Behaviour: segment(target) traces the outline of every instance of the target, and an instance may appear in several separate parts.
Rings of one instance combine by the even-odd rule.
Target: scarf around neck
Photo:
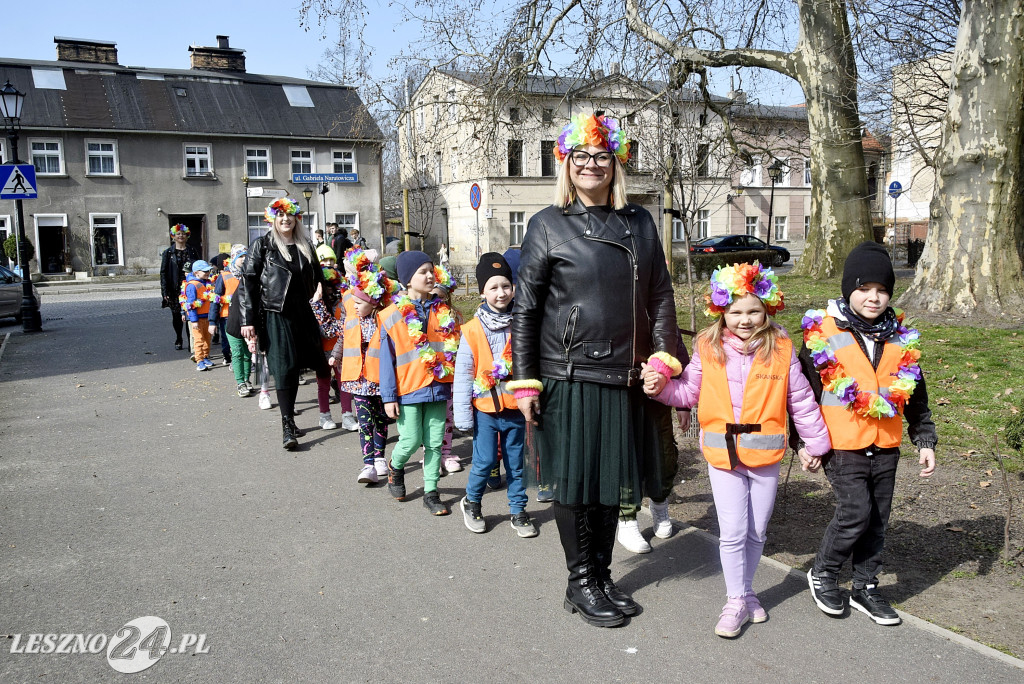
[[[852,328],[865,337],[877,342],[884,342],[898,332],[899,324],[894,309],[890,306],[878,317],[874,323],[869,323],[858,316],[849,305],[845,298],[835,300],[838,311],[846,320]]]
[[[481,322],[484,326],[493,331],[501,330],[510,326],[512,321],[512,315],[513,303],[511,302],[506,311],[501,313],[495,312],[485,303],[482,302],[475,315]]]

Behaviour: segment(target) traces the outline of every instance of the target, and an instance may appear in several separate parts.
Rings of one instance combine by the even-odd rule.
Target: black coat
[[[252,325],[262,330],[262,313],[266,311],[282,312],[288,288],[292,275],[287,263],[275,247],[271,236],[268,234],[256,239],[251,245],[243,269],[240,286],[236,294],[240,318],[240,326]],[[305,284],[307,298],[312,297],[318,283],[327,288],[322,271],[314,256],[314,262],[304,265],[303,271],[310,270],[309,279]],[[311,255],[316,253],[311,242],[307,240]]]
[[[186,267],[199,258],[199,253],[194,246],[186,244],[186,257],[184,262],[178,263],[176,256],[176,250],[173,245],[163,252],[160,275],[161,279],[161,288],[163,300],[163,306],[177,306],[178,299],[186,271]]]
[[[578,201],[565,209],[550,206],[531,218],[522,247],[512,331],[513,366],[516,379],[556,378],[616,385],[637,385],[640,364],[657,350],[676,355],[679,341],[673,290],[658,232],[650,213],[633,203],[611,213],[603,224]]]

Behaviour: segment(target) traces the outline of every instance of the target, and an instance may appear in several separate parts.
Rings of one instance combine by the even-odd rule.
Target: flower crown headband
[[[355,245],[343,254],[346,263],[347,281],[350,290],[355,296],[365,295],[364,299],[368,299],[374,303],[378,303],[385,297],[398,291],[398,285],[388,277],[384,271],[377,265],[372,263],[362,248]]]
[[[435,283],[435,287],[441,287],[450,292],[454,290],[459,285],[449,270],[443,265],[439,264],[434,266]]]
[[[563,129],[553,150],[558,163],[562,163],[575,147],[587,144],[604,147],[618,158],[621,163],[626,164],[630,157],[630,146],[624,131],[620,128],[617,120],[607,116],[577,114]]]
[[[710,292],[707,296],[707,307],[705,313],[712,317],[719,317],[734,300],[751,293],[759,298],[765,306],[768,314],[773,315],[784,309],[784,296],[777,283],[777,277],[771,268],[765,268],[758,261],[752,264],[744,263],[716,268],[710,280]]]
[[[293,216],[302,214],[301,206],[294,199],[287,197],[282,197],[274,201],[265,209],[264,216],[265,221],[272,224],[276,216],[283,214],[293,215]]]
[[[182,224],[175,224],[170,227],[170,235],[173,237],[180,234],[183,234],[187,236],[190,235],[190,229],[186,225]]]

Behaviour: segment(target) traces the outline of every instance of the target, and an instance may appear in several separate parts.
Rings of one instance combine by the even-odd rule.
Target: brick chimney
[[[111,41],[92,40],[63,37],[54,37],[54,41],[57,47],[57,61],[63,61],[82,62],[114,65],[118,64],[116,43]]]
[[[245,72],[245,63],[244,50],[237,49],[229,47],[229,36],[217,35],[217,47],[211,47],[189,46],[191,69]]]

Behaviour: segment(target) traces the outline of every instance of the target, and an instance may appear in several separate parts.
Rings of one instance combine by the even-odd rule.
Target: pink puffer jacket
[[[787,408],[799,435],[804,442],[810,456],[822,456],[831,449],[827,427],[823,419],[809,383],[803,374],[794,349],[790,362]],[[755,350],[742,352],[742,342],[728,332],[723,339],[726,356],[726,372],[730,390],[730,396],[736,422],[740,423],[742,402],[746,380],[751,367]],[[664,404],[679,407],[693,407],[698,402],[702,376],[702,368],[699,350],[695,344],[694,353],[679,379],[670,379],[661,393],[654,398]]]

